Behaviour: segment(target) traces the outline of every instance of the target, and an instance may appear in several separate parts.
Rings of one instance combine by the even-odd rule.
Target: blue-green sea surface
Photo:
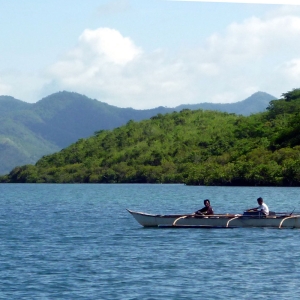
[[[204,199],[209,198],[216,213],[241,213],[246,209],[257,205],[256,198],[262,196],[272,211],[285,212],[300,211],[300,188],[218,187],[192,187],[181,185],[104,185],[8,184],[0,184],[0,299],[266,299],[298,299],[300,294],[300,229],[265,229],[261,228],[219,229],[164,229],[142,228],[125,209],[161,214],[193,212],[202,207]]]

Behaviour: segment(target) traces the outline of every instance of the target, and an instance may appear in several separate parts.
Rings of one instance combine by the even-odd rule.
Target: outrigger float
[[[242,214],[225,214],[203,215],[186,214],[176,215],[159,215],[137,212],[127,209],[127,210],[135,219],[139,224],[145,227],[181,228],[226,228],[255,227],[278,228],[300,228],[300,214],[288,213],[280,213],[270,212],[269,216],[264,216],[258,212],[249,212],[247,211]]]

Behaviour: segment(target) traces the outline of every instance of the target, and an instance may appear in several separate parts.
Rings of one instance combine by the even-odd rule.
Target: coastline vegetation
[[[224,185],[263,186],[300,186],[300,89],[295,89],[282,95],[282,99],[270,101],[266,112],[245,116],[222,112],[198,110],[194,111],[185,109],[180,112],[169,113],[165,115],[159,114],[148,120],[138,122],[130,121],[124,126],[111,130],[102,130],[95,133],[92,137],[80,140],[68,147],[54,154],[42,157],[35,165],[26,165],[14,168],[9,174],[0,177],[0,182],[19,183],[184,183],[190,185]]]

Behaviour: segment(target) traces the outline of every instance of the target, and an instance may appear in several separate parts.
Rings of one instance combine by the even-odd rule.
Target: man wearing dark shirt
[[[205,206],[201,209],[195,212],[195,215],[213,215],[214,213],[213,209],[210,204],[210,200],[209,199],[205,199],[207,200],[204,200],[204,204]]]

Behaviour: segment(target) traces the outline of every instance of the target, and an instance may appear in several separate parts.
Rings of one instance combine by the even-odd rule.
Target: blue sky
[[[38,1],[0,0],[0,95],[9,95],[27,102],[35,102],[53,93],[64,90],[77,92],[112,105],[142,109],[163,106],[174,107],[181,104],[206,102],[225,103],[241,101],[257,91],[263,91],[278,97],[283,93],[300,86],[300,4],[300,0],[271,0],[259,1],[233,0],[229,3],[221,0],[211,1],[189,0],[185,1],[149,0],[50,0]]]

